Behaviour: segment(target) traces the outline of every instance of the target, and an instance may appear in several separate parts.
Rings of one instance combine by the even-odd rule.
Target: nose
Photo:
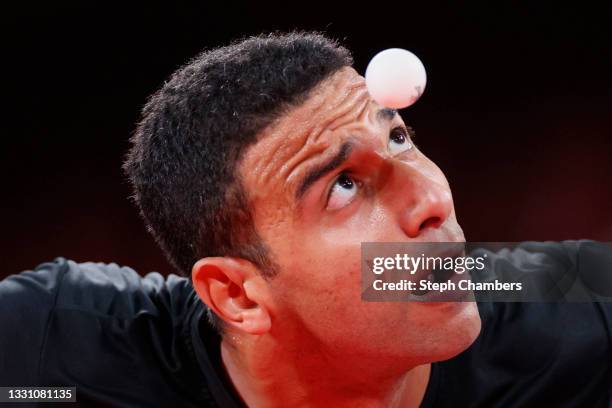
[[[411,238],[415,238],[422,234],[428,229],[440,228],[452,213],[453,206],[452,195],[449,188],[442,175],[438,175],[412,168],[402,170],[406,178],[400,181],[401,185],[400,189],[402,206],[399,210],[400,225],[405,234]]]

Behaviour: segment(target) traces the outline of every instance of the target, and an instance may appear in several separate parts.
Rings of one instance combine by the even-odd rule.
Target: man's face
[[[271,308],[273,332],[331,353],[409,360],[416,364],[448,358],[463,350],[474,340],[480,329],[480,321],[475,303],[367,302],[361,301],[361,242],[437,242],[464,241],[463,233],[456,219],[449,185],[441,170],[413,145],[402,119],[396,112],[382,107],[369,98],[363,78],[351,68],[344,68],[319,85],[304,104],[291,110],[264,131],[258,142],[247,150],[238,169],[251,203],[257,230],[270,249],[272,258],[280,267],[280,273],[268,282],[273,304]]]

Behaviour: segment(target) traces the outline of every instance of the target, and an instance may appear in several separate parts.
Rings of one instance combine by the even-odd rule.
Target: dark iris
[[[392,141],[398,144],[402,144],[406,142],[406,136],[403,130],[397,129],[395,129],[392,133],[390,137]]]
[[[353,180],[349,177],[346,175],[344,174],[340,176],[338,180],[338,184],[343,188],[349,190],[354,186],[354,184]]]

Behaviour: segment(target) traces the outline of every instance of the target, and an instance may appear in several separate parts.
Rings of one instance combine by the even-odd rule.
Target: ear
[[[198,295],[226,324],[243,332],[256,335],[263,334],[269,331],[271,327],[271,318],[268,307],[270,300],[267,284],[256,266],[247,260],[225,257],[208,257],[199,260],[192,268],[192,282]]]

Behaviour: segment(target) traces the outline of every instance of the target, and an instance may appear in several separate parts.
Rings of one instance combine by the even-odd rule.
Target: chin
[[[443,361],[454,357],[464,351],[472,345],[480,333],[481,327],[481,321],[478,309],[477,304],[472,302],[466,302],[460,313],[456,316],[454,320],[445,330],[445,338],[440,341],[440,348],[434,361]]]

